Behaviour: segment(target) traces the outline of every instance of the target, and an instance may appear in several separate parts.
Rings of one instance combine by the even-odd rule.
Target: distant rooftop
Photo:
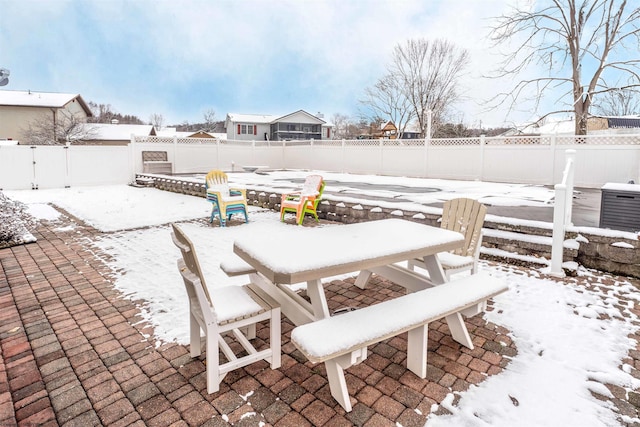
[[[77,99],[90,116],[92,115],[90,110],[87,105],[79,94],[58,93],[46,92],[24,91],[14,91],[0,90],[0,106],[48,107],[57,108],[62,108],[67,104]]]

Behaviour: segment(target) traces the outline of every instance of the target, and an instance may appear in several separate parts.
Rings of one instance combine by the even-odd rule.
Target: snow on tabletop
[[[420,291],[355,311],[299,326],[292,331],[291,338],[300,349],[314,358],[321,358],[338,353],[343,353],[349,349],[360,347],[368,342],[375,341],[382,337],[394,334],[408,327],[421,324],[430,319],[436,320],[444,314],[461,307],[461,301],[466,305],[480,300],[489,294],[505,291],[508,285],[502,280],[496,280],[487,275],[477,275],[473,277],[467,277],[439,286]]]
[[[252,234],[236,238],[235,246],[241,249],[258,262],[270,270],[278,273],[285,274],[308,271],[339,265],[421,249],[428,245],[434,246],[464,240],[461,234],[400,219],[387,219],[332,227],[289,227],[281,229],[278,234]]]

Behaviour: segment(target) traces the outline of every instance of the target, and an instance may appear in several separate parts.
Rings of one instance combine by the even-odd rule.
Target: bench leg
[[[447,324],[449,328],[453,339],[457,342],[471,349],[475,349],[467,329],[462,316],[461,313],[454,313],[446,317]]]
[[[428,327],[428,324],[426,324],[408,331],[407,358],[407,368],[421,378],[426,378],[427,360]]]
[[[482,302],[481,302],[466,309],[461,311],[462,314],[467,317],[471,317],[480,313],[486,312],[486,308],[487,302],[486,300]]]
[[[332,396],[347,412],[351,412],[352,408],[344,374],[344,369],[362,362],[367,358],[367,348],[365,347],[332,359],[324,361]]]
[[[356,286],[361,289],[365,289],[366,285],[372,274],[372,272],[368,270],[362,270],[359,274],[355,282],[355,286]]]
[[[335,400],[344,408],[346,412],[350,412],[352,408],[345,380],[343,368],[339,365],[335,359],[325,361],[325,366],[329,382],[331,393]]]

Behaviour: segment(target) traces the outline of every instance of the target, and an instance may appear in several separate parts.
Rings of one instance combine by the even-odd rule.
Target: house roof
[[[88,106],[79,94],[56,93],[48,92],[20,91],[4,90],[0,90],[0,106],[40,107],[57,108],[62,108],[72,101],[77,100],[85,111],[88,116],[94,116]]]
[[[279,117],[275,115],[246,114],[228,113],[227,115],[227,119],[233,122],[243,122],[261,124],[268,124],[272,122]]]
[[[116,124],[88,123],[84,125],[87,129],[87,133],[91,135],[89,139],[94,140],[104,140],[108,141],[125,140],[130,140],[132,134],[138,136],[149,136],[156,135],[153,125]]]
[[[327,123],[324,120],[307,112],[303,110],[299,110],[281,117],[276,118],[273,122],[280,121],[285,121],[288,117],[296,115],[301,113],[302,114],[307,116],[311,119],[313,119],[316,123],[321,124]]]
[[[607,117],[609,128],[640,128],[640,117]]]
[[[327,124],[324,120],[317,117],[303,110],[298,110],[296,111],[282,116],[276,115],[245,114],[229,113],[227,115],[227,120],[236,123],[242,123],[269,124],[277,122],[284,121],[291,116],[301,113],[314,120],[315,123],[322,124]]]

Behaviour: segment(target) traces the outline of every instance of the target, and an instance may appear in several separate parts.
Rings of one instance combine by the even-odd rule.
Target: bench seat
[[[238,256],[233,254],[222,259],[220,263],[220,268],[230,277],[242,275],[246,275],[256,273],[256,269],[247,263]]]
[[[351,405],[346,387],[343,370],[366,359],[367,347],[371,345],[408,331],[407,367],[422,378],[426,378],[426,358],[428,323],[446,317],[455,340],[472,347],[460,313],[466,309],[476,306],[497,295],[508,290],[508,286],[501,280],[487,275],[476,274],[467,277],[339,315],[296,327],[291,333],[291,342],[313,363],[325,362],[332,394],[348,413],[351,409]],[[466,335],[466,340],[460,340],[459,335]]]

